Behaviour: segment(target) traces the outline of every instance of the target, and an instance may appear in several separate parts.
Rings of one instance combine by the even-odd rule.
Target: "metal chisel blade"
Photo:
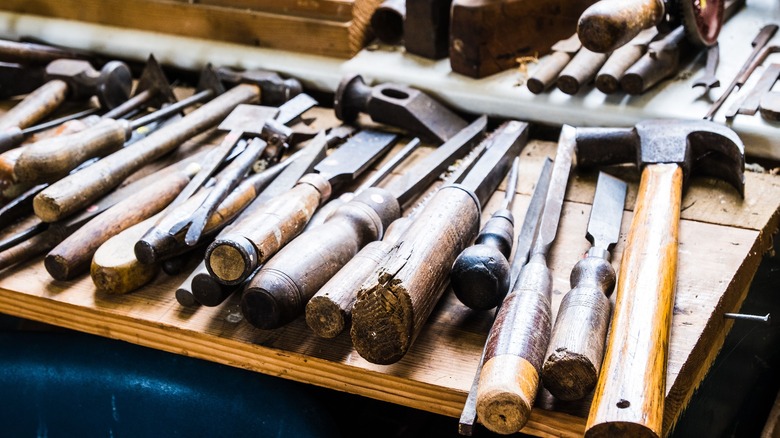
[[[342,182],[352,181],[364,171],[373,161],[392,147],[398,137],[396,134],[368,129],[359,132],[350,138],[336,150],[316,165],[314,169],[329,180],[334,186]]]
[[[286,125],[298,118],[305,112],[315,106],[318,102],[313,98],[305,93],[301,93],[279,107],[279,112],[276,116],[275,120],[280,123]]]
[[[586,237],[593,247],[610,250],[613,245],[617,243],[619,237],[628,184],[621,180],[600,171],[592,206]]]

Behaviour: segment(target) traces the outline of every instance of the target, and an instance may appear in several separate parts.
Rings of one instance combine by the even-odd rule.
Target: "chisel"
[[[246,320],[256,327],[266,329],[279,327],[304,314],[307,301],[367,243],[381,239],[385,229],[395,220],[401,216],[401,209],[428,187],[453,161],[462,157],[480,141],[487,124],[487,117],[483,116],[456,134],[426,157],[404,172],[403,177],[391,182],[385,188],[373,187],[365,189],[351,201],[335,210],[323,224],[308,231],[295,238],[270,259],[255,275],[242,293],[241,310]]]
[[[372,363],[387,364],[396,362],[404,356],[416,338],[448,284],[451,266],[457,256],[478,234],[482,207],[495,190],[508,171],[512,162],[527,142],[528,124],[517,121],[508,121],[501,125],[487,140],[489,144],[483,155],[459,183],[440,188],[383,262],[360,287],[352,311],[351,339],[359,355]]]
[[[604,173],[600,173],[593,202],[586,236],[591,245],[586,256],[574,266],[570,278],[572,289],[563,297],[556,318],[542,371],[542,380],[545,387],[556,398],[566,401],[582,399],[595,388],[600,368],[611,311],[609,296],[615,287],[616,275],[610,261],[610,251],[619,238],[627,187],[625,182]]]

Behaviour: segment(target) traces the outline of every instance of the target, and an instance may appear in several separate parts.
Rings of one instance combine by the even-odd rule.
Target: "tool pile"
[[[0,213],[0,270],[45,254],[44,267],[54,279],[67,282],[88,272],[100,294],[128,294],[153,281],[161,269],[170,275],[187,275],[174,294],[181,306],[218,306],[236,294],[244,320],[258,329],[278,329],[301,317],[317,337],[333,338],[347,332],[358,355],[375,364],[396,364],[410,349],[443,295],[451,288],[462,303],[477,312],[496,312],[461,420],[461,433],[469,436],[477,418],[491,430],[505,435],[521,430],[528,420],[540,383],[559,400],[582,399],[596,390],[587,429],[594,434],[660,432],[666,359],[674,291],[680,204],[684,182],[695,169],[726,179],[742,194],[744,163],[742,143],[729,128],[707,121],[644,121],[631,128],[579,128],[563,125],[554,160],[546,160],[515,241],[515,198],[521,154],[529,139],[529,124],[516,120],[499,121],[493,128],[484,114],[467,120],[422,91],[391,83],[369,86],[361,76],[344,77],[332,100],[337,122],[315,116],[317,103],[298,82],[267,71],[242,71],[204,66],[193,94],[179,101],[161,67],[151,56],[137,81],[122,61],[109,61],[97,72],[88,61],[65,58],[71,54],[46,47],[61,57],[48,63],[40,84],[0,118],[9,145],[0,156],[5,198]],[[627,184],[603,173],[599,177],[586,236],[592,247],[571,270],[571,286],[553,323],[552,276],[548,263],[575,157],[578,168],[636,161],[643,173],[618,280],[609,254],[619,239]],[[30,129],[67,100],[89,107],[90,115],[75,111],[70,122]],[[480,227],[483,211],[503,180],[508,180],[500,207]],[[613,313],[609,297],[614,287],[617,296]],[[215,146],[207,139],[218,134],[223,139]],[[423,144],[430,150],[421,157],[416,154]]]

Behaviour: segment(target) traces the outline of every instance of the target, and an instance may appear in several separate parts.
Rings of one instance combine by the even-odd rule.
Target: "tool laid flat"
[[[310,298],[363,247],[370,242],[381,239],[386,228],[401,215],[401,209],[422,192],[455,160],[463,156],[479,142],[487,124],[487,117],[483,116],[460,132],[403,173],[403,177],[388,183],[385,188],[371,187],[362,191],[351,201],[335,210],[324,223],[305,232],[291,241],[267,262],[257,273],[244,290],[240,307],[245,318],[254,326],[266,329],[279,327],[302,315]]]
[[[559,307],[542,370],[542,378],[545,388],[558,399],[567,401],[581,399],[591,392],[595,386],[602,361],[611,308],[609,297],[615,285],[616,277],[615,271],[610,263],[610,252],[619,239],[627,187],[624,182],[603,172],[599,175],[589,220],[586,238],[592,244],[586,256],[577,263],[571,273],[570,280],[572,288],[563,298]]]

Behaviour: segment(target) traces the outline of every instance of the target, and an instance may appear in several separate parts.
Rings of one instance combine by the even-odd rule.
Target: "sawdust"
[[[516,58],[515,60],[518,64],[517,69],[521,76],[513,86],[523,86],[527,82],[528,76],[528,64],[538,64],[539,60],[537,52],[532,56],[524,56]]]

